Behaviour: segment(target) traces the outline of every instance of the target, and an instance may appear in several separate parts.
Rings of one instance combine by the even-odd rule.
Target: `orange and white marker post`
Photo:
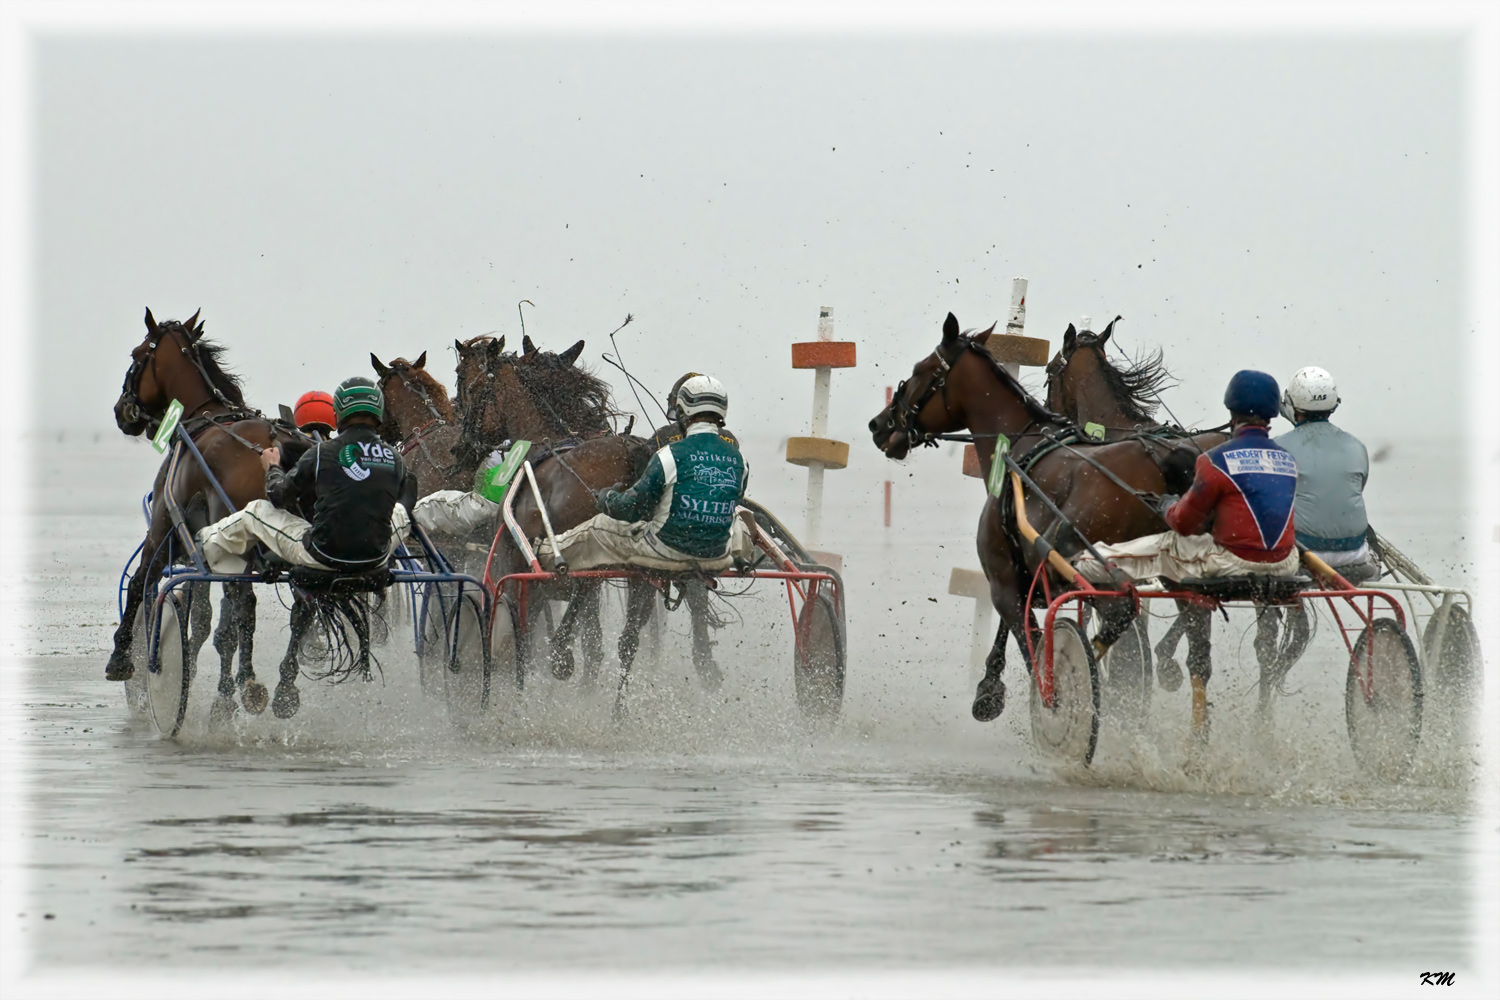
[[[831,372],[835,368],[853,368],[856,364],[856,346],[854,342],[833,341],[833,309],[824,305],[820,310],[817,341],[792,343],[792,368],[797,369],[813,369],[815,374],[810,436],[788,438],[785,457],[789,463],[806,467],[808,472],[805,543],[810,550],[821,545],[823,485],[825,469],[844,469],[848,465],[849,444],[829,439],[827,433]]]
[[[1050,344],[1046,339],[1031,338],[1024,335],[1027,296],[1029,283],[1027,278],[1017,277],[1013,279],[1009,308],[1004,333],[991,335],[986,345],[989,353],[1013,376],[1019,378],[1021,366],[1045,366],[1050,360]],[[954,567],[950,575],[949,594],[971,598],[975,601],[970,665],[976,670],[981,670],[994,638],[991,600],[988,582],[981,571]],[[964,447],[962,471],[965,476],[984,479],[975,445],[969,444]]]
[[[1027,295],[1030,281],[1024,277],[1014,277],[1012,283],[1011,298],[1004,333],[992,335],[987,343],[988,352],[1013,376],[1019,378],[1021,366],[1045,367],[1050,359],[1050,344],[1046,339],[1024,337]],[[976,478],[983,478],[975,446],[971,444],[964,447],[962,471],[964,475]]]

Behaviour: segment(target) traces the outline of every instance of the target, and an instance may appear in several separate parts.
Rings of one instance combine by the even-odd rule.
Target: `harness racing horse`
[[[239,379],[222,368],[223,347],[203,338],[203,326],[195,312],[187,322],[169,321],[158,324],[148,308],[145,315],[146,337],[134,350],[114,412],[119,430],[132,437],[155,430],[174,398],[183,405],[182,423],[231,503],[242,509],[251,500],[264,498],[264,473],[257,453],[276,443],[293,459],[309,442],[284,430],[246,406]],[[150,522],[140,564],[128,585],[126,604],[106,669],[107,679],[124,681],[135,673],[132,651],[134,621],[149,582],[156,580],[171,561],[186,559],[186,553],[174,549],[174,526],[167,502],[169,493],[185,513],[190,532],[231,514],[197,462],[179,462],[173,482],[165,482],[173,463],[169,456],[155,477]],[[222,660],[215,717],[231,709],[236,688],[247,711],[257,715],[267,707],[267,690],[255,677],[252,662],[256,601],[249,583],[227,584],[214,644]],[[189,605],[189,667],[206,639],[210,615],[208,583],[193,584]],[[231,664],[238,649],[239,673],[231,677]]]
[[[1161,389],[1170,378],[1159,350],[1123,369],[1109,359],[1105,348],[1115,324],[1113,320],[1102,333],[1078,332],[1069,324],[1062,348],[1047,366],[1047,405],[1085,427],[1090,421],[1106,428],[1106,440],[1162,432],[1184,436],[1180,428],[1167,429],[1152,419]],[[1271,694],[1298,660],[1311,636],[1305,615],[1292,615],[1287,632],[1278,643],[1279,607],[1257,603],[1257,634],[1254,644],[1260,675],[1258,690],[1260,712],[1269,711]],[[1175,659],[1176,648],[1185,633],[1190,636],[1207,628],[1207,610],[1179,603],[1179,615],[1156,646],[1158,682],[1168,690],[1176,690],[1182,679],[1182,669]],[[1194,435],[1191,440],[1204,452],[1228,439],[1227,434],[1209,431]],[[1143,618],[1140,623],[1142,643],[1141,655],[1149,659]]]
[[[1032,480],[1062,512],[1060,520],[1033,490],[1025,493],[1025,514],[1043,538],[1066,558],[1076,554],[1089,542],[1119,542],[1161,531],[1163,524],[1149,497],[1185,488],[1183,466],[1190,480],[1192,463],[1172,454],[1181,447],[1137,440],[1087,445],[1070,422],[1035,400],[984,348],[994,328],[978,334],[963,333],[951,312],[944,321],[941,342],[896,389],[891,403],[869,422],[873,442],[889,458],[901,460],[917,445],[936,445],[938,436],[968,430],[973,436],[987,483],[1002,439]],[[1007,634],[1013,634],[1030,671],[1029,649],[1041,639],[1031,608],[1044,602],[1035,572],[1040,560],[1035,548],[1021,540],[1011,486],[988,498],[981,513],[977,535],[978,553],[1001,621],[971,710],[976,720],[990,721],[1002,713],[1005,689],[1002,679]],[[1136,611],[1130,598],[1098,601],[1101,623],[1095,650],[1104,651],[1132,624]],[[1205,634],[1197,657],[1190,652],[1189,672],[1205,686],[1212,671]],[[1050,566],[1043,571],[1053,592],[1069,587]]]
[[[469,489],[473,481],[473,469],[469,469],[467,477],[455,454],[460,434],[457,415],[442,384],[425,369],[426,351],[413,362],[399,357],[385,365],[372,352],[370,359],[385,398],[385,419],[381,428],[382,437],[398,446],[407,467],[417,478],[420,497],[442,489]]]
[[[531,451],[533,469],[555,531],[560,533],[585,522],[598,513],[594,492],[607,486],[626,487],[638,480],[651,456],[650,444],[639,436],[610,433],[610,419],[615,416],[607,383],[574,364],[583,346],[581,341],[561,354],[539,351],[528,339],[520,356],[494,353],[495,365],[483,383],[493,395],[491,434],[504,439],[542,441],[544,447]],[[589,680],[603,661],[602,630],[599,619],[603,581],[588,579],[569,579],[537,589],[537,599],[532,605],[533,620],[542,613],[546,599],[567,600],[568,606],[552,633],[549,655],[553,675],[565,680],[575,670],[571,642],[582,615],[580,641]],[[651,615],[656,591],[652,585],[633,578],[627,585],[626,623],[617,646],[621,664],[620,689],[622,693],[639,646],[641,628]],[[522,490],[515,505],[516,516],[528,538],[539,538],[545,529],[530,490]],[[528,568],[520,552],[507,533],[496,553],[494,577]],[[557,444],[587,434],[579,444]]]

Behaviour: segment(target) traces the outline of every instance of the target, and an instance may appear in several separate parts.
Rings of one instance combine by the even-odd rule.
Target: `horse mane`
[[[1141,422],[1151,421],[1160,406],[1160,393],[1175,383],[1170,370],[1166,367],[1161,349],[1138,355],[1122,367],[1111,361],[1098,337],[1087,333],[1079,336],[1078,348],[1088,347],[1096,349],[1102,375],[1111,393],[1129,418]]]
[[[974,340],[972,331],[965,331],[962,336],[965,347],[972,350],[986,360],[997,377],[1011,389],[1022,402],[1030,416],[1038,422],[1062,425],[1067,425],[1073,423],[1069,419],[1048,409],[1044,403],[1038,400],[981,344]]]
[[[582,434],[605,433],[611,431],[610,418],[621,415],[613,404],[610,385],[587,368],[561,360],[556,353],[537,351],[527,361],[517,357],[512,363],[523,387],[547,416],[560,418],[564,426],[558,429]]]
[[[184,342],[192,345],[192,350],[213,387],[236,407],[247,407],[243,393],[241,377],[224,368],[225,346],[201,336],[196,342],[192,342],[192,332],[181,321],[169,321],[159,324],[163,330],[172,330],[183,335]]]

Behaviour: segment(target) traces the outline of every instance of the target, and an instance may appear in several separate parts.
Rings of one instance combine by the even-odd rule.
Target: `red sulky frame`
[[[1181,600],[1212,611],[1228,603],[1194,591],[1142,591],[1129,583],[1116,590],[1101,590],[1079,575],[1074,582],[1076,588],[1053,596],[1044,561],[1038,566],[1028,593],[1028,611],[1031,607],[1039,583],[1048,606],[1042,624],[1043,656],[1038,659],[1031,629],[1026,634],[1030,662],[1038,666],[1035,682],[1044,705],[1050,709],[1055,707],[1053,630],[1057,615],[1069,604],[1074,605],[1081,626],[1086,602],[1110,598],[1132,598],[1138,611],[1141,600],[1168,599]],[[1376,619],[1375,606],[1379,600],[1390,608],[1401,631],[1406,631],[1405,615],[1399,602],[1390,594],[1377,590],[1356,587],[1337,573],[1321,574],[1324,589],[1300,591],[1297,599],[1322,599],[1326,601],[1352,659],[1354,652],[1355,637]],[[1367,703],[1373,701],[1373,647],[1367,645],[1364,668],[1357,675],[1360,690]],[[1338,610],[1339,601],[1344,602],[1359,624],[1347,623]]]

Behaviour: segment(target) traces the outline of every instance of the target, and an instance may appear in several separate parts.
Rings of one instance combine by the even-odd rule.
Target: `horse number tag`
[[[991,467],[987,482],[987,488],[990,495],[998,498],[1003,490],[1005,481],[1005,457],[1009,452],[1011,443],[1005,435],[997,435],[996,445]]]
[[[156,435],[152,438],[152,446],[160,453],[165,452],[179,423],[184,408],[180,401],[173,399],[169,405]]]

